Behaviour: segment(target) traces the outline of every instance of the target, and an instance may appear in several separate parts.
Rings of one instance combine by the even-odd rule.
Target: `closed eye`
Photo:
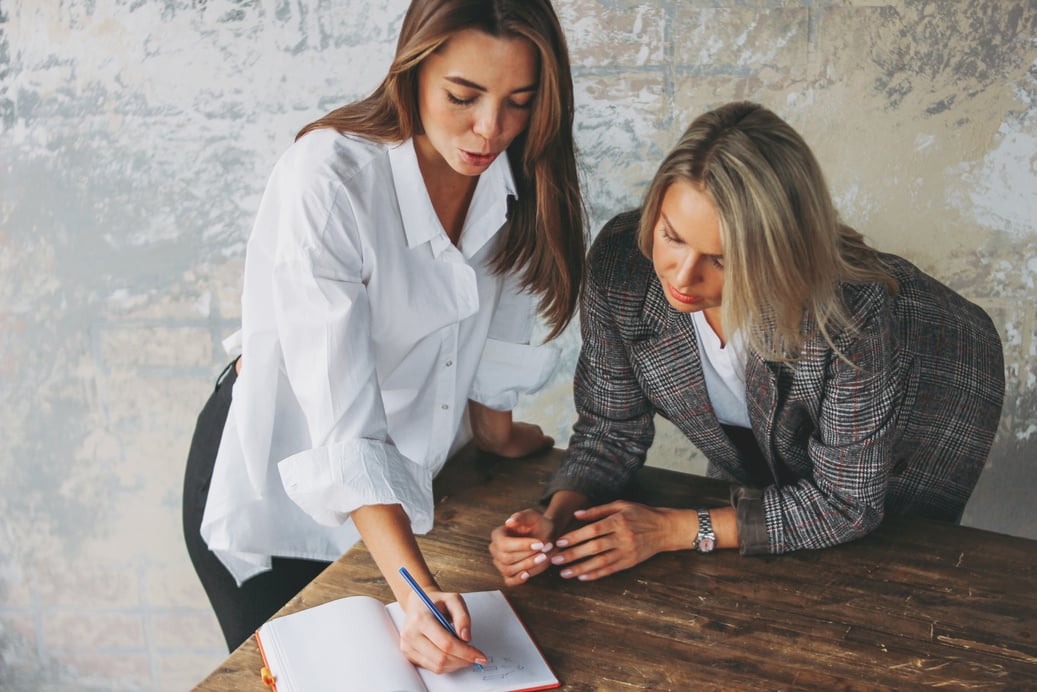
[[[452,92],[446,91],[448,101],[456,105],[464,106],[473,104],[477,97],[474,96],[466,99],[460,98],[451,93]]]
[[[666,225],[660,225],[659,231],[663,238],[669,243],[678,245],[683,244],[683,240],[678,236],[670,231]]]

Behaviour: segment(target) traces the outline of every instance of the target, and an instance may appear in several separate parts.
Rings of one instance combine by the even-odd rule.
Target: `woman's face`
[[[426,58],[418,70],[418,109],[424,133],[415,137],[415,145],[424,162],[434,164],[445,163],[457,173],[468,176],[480,175],[527,126],[538,80],[538,58],[533,45],[525,38],[497,38],[476,29],[466,29],[455,34],[437,51]]]
[[[654,268],[669,302],[676,310],[686,313],[719,308],[721,304],[723,284],[723,255],[719,219],[714,205],[707,195],[689,182],[678,181],[671,184],[664,194],[653,232],[652,257]]]

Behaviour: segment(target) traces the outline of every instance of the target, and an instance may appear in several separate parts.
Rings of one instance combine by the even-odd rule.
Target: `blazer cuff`
[[[758,555],[770,553],[770,546],[767,534],[763,503],[763,489],[743,486],[731,486],[731,504],[736,510],[736,518],[739,534],[739,550],[742,555]]]

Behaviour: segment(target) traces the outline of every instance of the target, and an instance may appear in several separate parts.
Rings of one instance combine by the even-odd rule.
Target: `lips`
[[[696,296],[692,296],[682,293],[671,285],[668,286],[671,296],[680,303],[691,305],[701,301],[701,297]]]
[[[460,153],[465,162],[474,166],[488,166],[495,160],[499,153],[495,153],[481,154],[472,152],[465,150],[460,150]]]

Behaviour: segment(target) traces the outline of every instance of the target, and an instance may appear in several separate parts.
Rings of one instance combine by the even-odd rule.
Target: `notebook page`
[[[462,593],[472,619],[473,644],[487,656],[489,662],[481,672],[474,666],[439,676],[423,669],[417,669],[429,692],[511,692],[519,690],[545,689],[558,686],[558,681],[508,601],[500,590]],[[397,602],[385,607],[398,628],[403,627],[404,615]]]
[[[257,634],[269,669],[275,678],[278,692],[316,692],[348,689],[401,692],[426,692],[413,667],[399,651],[399,637],[382,603],[376,599],[364,596],[353,596],[340,599],[269,621],[261,626]]]

